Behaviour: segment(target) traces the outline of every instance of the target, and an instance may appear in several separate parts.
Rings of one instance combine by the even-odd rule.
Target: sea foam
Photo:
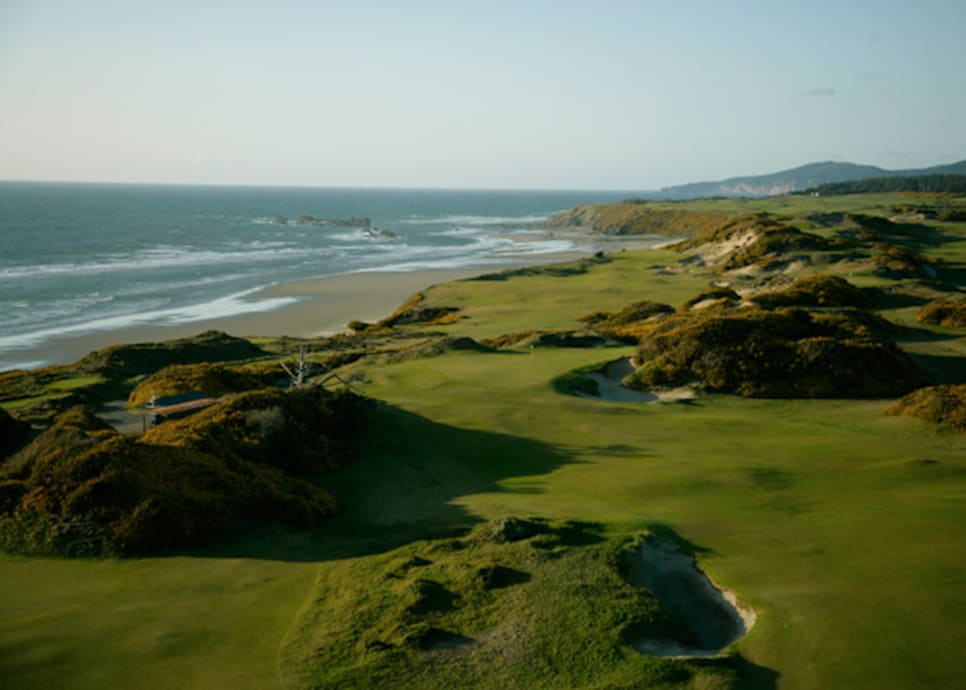
[[[237,316],[249,313],[272,311],[299,302],[298,297],[282,297],[264,298],[252,301],[244,298],[264,290],[262,286],[215,299],[204,303],[114,315],[96,319],[7,336],[0,336],[0,351],[18,349],[33,346],[55,337],[70,336],[147,324],[166,325],[216,319]]]

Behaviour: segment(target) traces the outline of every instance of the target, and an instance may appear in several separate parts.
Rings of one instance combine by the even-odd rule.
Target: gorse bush
[[[701,381],[709,390],[756,397],[875,397],[902,394],[924,383],[923,375],[902,351],[878,334],[889,326],[873,315],[854,311],[831,313],[795,308],[782,308],[771,311],[751,307],[731,310],[701,310],[675,314],[656,325],[642,340],[636,356],[638,370],[627,383],[643,387],[677,385]]]
[[[877,275],[894,278],[913,277],[936,277],[936,271],[932,261],[910,249],[899,245],[886,243],[877,243],[874,248],[874,271]]]
[[[966,327],[966,300],[959,301],[941,300],[924,305],[920,308],[916,318],[919,323],[949,327]]]
[[[945,424],[960,431],[966,431],[966,383],[957,385],[945,385],[926,387],[915,391],[905,396],[887,410],[887,414],[913,416],[925,419],[937,423]]]
[[[751,265],[767,265],[773,261],[788,260],[788,254],[799,252],[827,251],[837,246],[836,242],[811,233],[804,232],[794,227],[778,225],[766,227],[755,240],[731,253],[721,266],[719,270],[728,271]]]
[[[290,391],[266,389],[244,393],[222,404],[207,409],[194,416],[160,425],[144,435],[142,442],[198,450],[239,461],[261,462],[290,471],[308,473],[325,471],[340,466],[349,460],[353,438],[361,427],[358,398],[348,393],[331,393],[319,387],[307,387]]]
[[[157,427],[139,439],[120,435],[83,408],[72,408],[0,470],[0,543],[9,550],[80,555],[144,553],[198,544],[249,524],[275,521],[302,527],[311,526],[336,509],[335,498],[305,479],[304,475],[329,470],[349,461],[360,424],[360,400],[353,395],[330,393],[318,388],[286,392],[271,390],[248,393],[191,417]]]
[[[274,367],[255,370],[204,362],[196,364],[180,364],[168,366],[147,377],[136,386],[129,396],[128,401],[129,406],[143,405],[155,397],[163,397],[191,391],[200,391],[211,397],[218,397],[231,393],[237,393],[267,386],[284,375],[280,367]]]
[[[862,308],[870,305],[870,300],[864,292],[841,277],[826,275],[801,276],[792,284],[784,288],[755,294],[751,299],[758,305],[765,308],[790,306],[813,307],[851,307]]]
[[[30,431],[30,424],[26,423],[14,418],[0,407],[0,461],[19,447],[26,439]]]
[[[249,341],[216,331],[207,331],[197,336],[158,343],[144,343],[114,346],[93,352],[77,362],[75,366],[78,370],[103,374],[114,377],[123,377],[155,372],[172,364],[182,364],[250,359],[264,355],[262,350]]]

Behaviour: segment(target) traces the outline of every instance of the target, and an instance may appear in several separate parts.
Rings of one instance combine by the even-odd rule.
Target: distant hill
[[[832,161],[807,164],[799,167],[764,175],[736,177],[721,181],[693,183],[663,188],[653,195],[659,198],[676,199],[723,196],[727,197],[740,196],[758,197],[785,194],[812,188],[825,184],[884,177],[906,177],[928,175],[966,175],[966,160],[955,163],[919,169],[897,170],[887,170],[874,166]]]
[[[822,184],[796,193],[803,194],[813,193],[822,196],[869,193],[900,192],[951,193],[961,194],[966,193],[966,175],[942,174],[916,176],[896,176],[878,177]]]

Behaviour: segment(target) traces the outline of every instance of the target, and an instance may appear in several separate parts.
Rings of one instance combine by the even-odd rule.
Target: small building
[[[172,396],[167,396],[160,398],[154,398],[144,406],[143,419],[143,427],[145,431],[166,421],[180,419],[189,416],[220,402],[219,398],[212,398],[199,391],[192,391]]]

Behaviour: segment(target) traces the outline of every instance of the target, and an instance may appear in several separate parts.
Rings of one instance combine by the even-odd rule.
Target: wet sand
[[[144,324],[107,331],[51,339],[22,350],[10,350],[0,355],[1,360],[59,364],[75,361],[91,351],[112,345],[140,342],[152,342],[190,336],[213,329],[244,337],[285,335],[303,337],[337,333],[346,330],[346,324],[352,320],[375,321],[391,313],[413,293],[433,285],[487,273],[493,268],[436,269],[405,272],[372,272],[322,277],[275,285],[250,295],[248,299],[253,302],[273,297],[288,297],[296,299],[294,303],[275,310],[175,324]]]
[[[590,235],[584,230],[562,229],[548,232],[546,236],[570,240],[576,247],[571,251],[540,255],[520,255],[517,261],[498,265],[396,272],[369,272],[320,277],[278,284],[248,295],[244,300],[255,303],[273,298],[291,298],[292,303],[270,311],[257,311],[234,316],[167,324],[142,324],[83,334],[56,336],[29,346],[0,352],[0,371],[10,368],[9,362],[17,362],[21,368],[33,368],[50,364],[65,364],[75,361],[91,351],[117,344],[160,341],[191,336],[212,329],[243,337],[278,336],[308,337],[343,332],[351,320],[375,321],[390,314],[412,294],[433,285],[519,267],[571,260],[598,251],[611,252],[660,246],[674,240],[655,237],[622,237]],[[526,240],[526,236],[507,235],[513,239]]]

